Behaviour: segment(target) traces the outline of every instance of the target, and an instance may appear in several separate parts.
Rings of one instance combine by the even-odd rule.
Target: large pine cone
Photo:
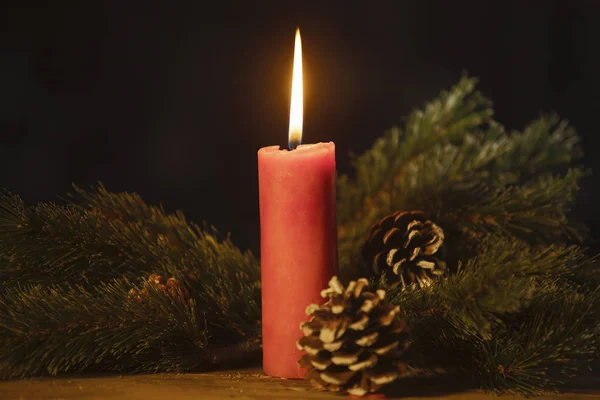
[[[313,304],[307,307],[306,313],[312,317],[308,322],[302,323],[300,327],[305,336],[297,342],[298,349],[306,351],[298,364],[307,369],[306,379],[310,379],[313,385],[321,390],[342,391],[361,396],[377,390],[382,386],[397,379],[405,368],[405,363],[400,359],[410,343],[410,336],[404,322],[397,317],[399,307],[383,302],[385,295],[384,290],[378,290],[374,293],[365,291],[369,282],[364,278],[353,281],[345,288],[335,276],[329,283],[329,288],[322,291],[321,296],[329,299],[323,306]]]
[[[388,280],[405,288],[419,288],[428,286],[446,273],[446,264],[438,258],[440,249],[444,241],[444,231],[432,221],[428,220],[424,213],[419,211],[410,212],[397,212],[385,217],[371,228],[370,235],[363,248],[363,257],[368,264],[369,270],[374,276],[378,276],[385,272]]]

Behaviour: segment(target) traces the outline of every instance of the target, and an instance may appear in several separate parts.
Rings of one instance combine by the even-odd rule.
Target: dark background
[[[299,25],[303,36],[305,80],[304,142],[336,141],[339,172],[348,172],[348,151],[361,153],[386,129],[399,122],[412,109],[456,82],[464,69],[481,80],[480,89],[494,100],[498,119],[509,128],[520,129],[542,111],[554,111],[569,119],[584,138],[587,167],[600,171],[596,122],[599,116],[600,74],[600,1],[370,1],[218,2],[210,7],[202,1],[54,1],[42,6],[0,6],[0,186],[22,195],[28,201],[50,200],[69,192],[71,183],[86,185],[102,181],[111,191],[134,190],[151,203],[163,203],[168,210],[181,209],[192,221],[206,220],[232,236],[241,247],[258,250],[259,240],[256,153],[259,147],[274,144],[286,145],[294,31]],[[600,225],[599,191],[590,177],[584,184],[575,212],[596,231]]]

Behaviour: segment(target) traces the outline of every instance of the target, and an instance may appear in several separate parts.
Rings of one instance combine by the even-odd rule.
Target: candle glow
[[[296,31],[295,40],[294,58],[293,69],[290,114],[290,118],[288,138],[288,145],[290,150],[295,149],[302,141],[303,115],[303,94],[302,59],[302,49],[300,32],[299,27]]]

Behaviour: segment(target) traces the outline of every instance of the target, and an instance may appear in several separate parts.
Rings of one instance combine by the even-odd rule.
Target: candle
[[[286,378],[301,378],[305,372],[296,365],[302,354],[296,347],[296,342],[302,335],[298,325],[307,319],[305,309],[309,304],[322,302],[320,292],[337,271],[337,247],[335,170],[335,146],[333,142],[302,145],[302,67],[300,30],[296,32],[289,135],[288,140],[290,151],[274,146],[262,147],[258,152],[259,192],[261,241],[262,321],[263,349],[263,369],[268,375]]]

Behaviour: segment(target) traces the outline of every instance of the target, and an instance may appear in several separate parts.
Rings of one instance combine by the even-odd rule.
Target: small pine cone
[[[129,296],[135,300],[138,304],[147,303],[151,308],[155,308],[150,300],[151,291],[158,292],[168,295],[173,301],[181,302],[188,306],[190,305],[190,297],[188,289],[183,285],[174,277],[167,279],[166,283],[161,275],[153,273],[147,279],[141,289],[131,289],[129,292]]]
[[[387,216],[372,227],[368,239],[363,248],[363,256],[368,265],[369,272],[374,276],[378,276],[385,272],[387,280],[405,288],[419,288],[429,286],[446,273],[446,263],[438,258],[444,241],[444,231],[432,221],[428,220],[424,213],[419,211],[397,212]]]
[[[185,300],[189,300],[189,293],[187,289],[181,285],[177,279],[173,278],[169,278],[166,283],[166,288],[169,295],[175,298],[179,298]]]
[[[155,273],[154,273],[150,275],[148,279],[148,282],[153,283],[157,285],[162,285],[164,284],[164,280],[162,276]]]
[[[333,277],[329,283],[329,288],[322,291],[321,296],[329,299],[323,306],[312,304],[307,307],[306,314],[312,317],[309,321],[302,323],[300,327],[304,335],[297,343],[298,348],[306,352],[299,362],[300,366],[307,369],[306,378],[316,387],[323,390],[340,391],[360,396],[377,391],[380,387],[397,379],[406,367],[401,358],[410,344],[410,336],[404,322],[398,318],[399,307],[384,302],[385,292],[379,289],[375,293],[364,290],[368,287],[368,281],[364,278],[352,281],[344,288],[337,278]]]
[[[143,299],[140,294],[141,292],[141,291],[135,288],[131,288],[128,293],[129,297],[134,299],[138,304],[142,304],[144,300]]]

